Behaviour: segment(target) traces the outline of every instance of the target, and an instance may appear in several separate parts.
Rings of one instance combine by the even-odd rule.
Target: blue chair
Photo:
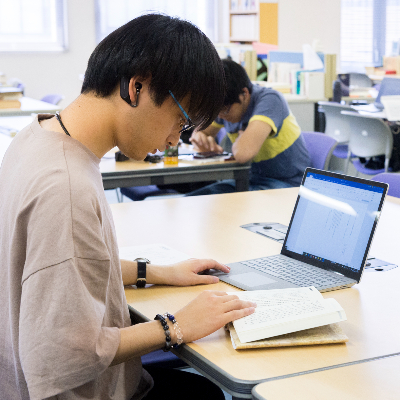
[[[302,132],[302,135],[305,141],[306,145],[311,161],[311,167],[323,170],[327,170],[329,166],[330,159],[337,145],[337,141],[329,136],[322,133],[316,132]]]
[[[381,173],[371,178],[371,180],[389,184],[388,195],[400,198],[400,174],[398,173]]]
[[[64,98],[64,96],[57,94],[49,94],[45,96],[40,100],[54,105],[58,105],[60,101]]]

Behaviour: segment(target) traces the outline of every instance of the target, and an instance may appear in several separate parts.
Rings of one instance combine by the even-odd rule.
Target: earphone
[[[132,107],[137,107],[139,98],[140,90],[142,89],[142,85],[139,81],[135,83],[136,93],[136,102],[133,104],[130,99],[129,92],[129,85],[130,79],[126,78],[127,77],[123,77],[121,78],[120,89],[120,95],[122,99],[126,102]]]

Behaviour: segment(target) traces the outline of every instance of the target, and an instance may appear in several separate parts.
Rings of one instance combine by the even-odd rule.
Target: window
[[[386,8],[386,55],[399,55],[400,27],[400,0],[386,0],[387,5]]]
[[[64,0],[0,0],[0,51],[63,51],[66,47],[66,6]]]
[[[341,68],[342,72],[365,72],[365,66],[382,66],[382,56],[399,55],[400,27],[400,0],[341,0]]]
[[[136,0],[132,1],[128,0],[97,0],[97,16],[96,20],[97,30],[97,38],[98,42],[114,30],[130,20],[148,12],[158,12],[173,16],[177,16],[183,19],[188,20],[194,24],[200,29],[213,41],[217,41],[217,11],[218,1],[210,0]]]
[[[364,67],[373,65],[373,0],[342,0],[341,7],[341,68],[342,72],[365,72]]]

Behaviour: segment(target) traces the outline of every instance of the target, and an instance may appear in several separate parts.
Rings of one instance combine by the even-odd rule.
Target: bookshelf
[[[230,42],[240,42],[244,43],[253,42],[258,42],[260,34],[259,30],[260,7],[259,0],[230,0]]]

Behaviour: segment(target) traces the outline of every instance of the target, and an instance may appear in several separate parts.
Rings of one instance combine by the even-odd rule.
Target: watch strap
[[[143,261],[137,261],[137,281],[136,285],[138,288],[142,288],[145,287],[146,283],[146,267],[147,263]]]

